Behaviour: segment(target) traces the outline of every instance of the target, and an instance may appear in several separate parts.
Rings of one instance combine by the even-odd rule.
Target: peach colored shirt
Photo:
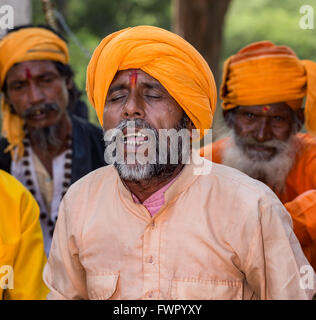
[[[193,175],[195,164],[186,165],[176,180],[165,193],[165,203],[153,217],[142,204],[134,203],[131,192],[125,188],[113,166],[109,166],[95,170],[72,185],[62,201],[49,258],[44,271],[44,280],[51,291],[47,299],[254,299],[310,299],[315,290],[300,288],[300,268],[305,265],[310,267],[293,232],[291,218],[281,203],[268,187],[236,170],[201,159],[207,167],[213,166],[209,175]]]

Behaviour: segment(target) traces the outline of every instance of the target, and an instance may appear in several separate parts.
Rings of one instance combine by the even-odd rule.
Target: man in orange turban
[[[278,46],[268,41],[263,41],[248,45],[227,60],[224,65],[221,93],[222,105],[225,123],[229,129],[228,136],[213,143],[211,148],[206,147],[204,151],[207,157],[215,162],[236,168],[252,177],[265,183],[277,194],[284,205],[291,202],[308,190],[316,189],[316,140],[307,134],[298,133],[305,122],[308,131],[316,133],[316,115],[315,111],[316,101],[316,63],[305,60],[300,60],[290,48],[285,46]],[[316,239],[308,235],[316,232],[316,214],[310,214],[302,220],[302,212],[298,213],[293,203],[288,207],[293,219],[295,232],[300,241],[305,253],[316,270]],[[305,108],[303,108],[303,101],[306,97]]]
[[[121,30],[106,37],[95,50],[87,70],[87,92],[103,127],[106,146],[105,155],[113,160],[111,165],[94,171],[70,187],[62,202],[49,258],[44,271],[44,279],[51,291],[48,297],[52,299],[286,299],[308,299],[316,291],[300,286],[300,268],[306,266],[314,274],[304,255],[292,230],[289,215],[272,191],[263,184],[231,168],[217,165],[199,157],[194,158],[188,147],[194,139],[194,129],[208,129],[211,125],[216,99],[216,89],[212,73],[202,56],[186,41],[174,33],[153,26],[140,26]],[[198,172],[201,164],[208,170]]]
[[[89,172],[105,164],[103,155],[102,130],[74,114],[73,109],[77,104],[80,94],[73,83],[73,72],[69,64],[68,48],[64,39],[53,31],[44,27],[36,27],[29,26],[15,28],[7,34],[0,42],[0,85],[2,93],[1,107],[2,119],[2,137],[0,141],[0,168],[10,173],[26,186],[35,197],[40,207],[40,219],[44,236],[46,254],[48,255],[60,201],[70,184]]]

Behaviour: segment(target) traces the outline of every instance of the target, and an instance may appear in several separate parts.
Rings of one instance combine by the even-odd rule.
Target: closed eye
[[[145,97],[152,99],[159,99],[162,97],[159,95],[145,95]]]
[[[110,102],[115,102],[120,100],[126,97],[126,95],[116,95],[118,96],[113,96],[109,98]]]

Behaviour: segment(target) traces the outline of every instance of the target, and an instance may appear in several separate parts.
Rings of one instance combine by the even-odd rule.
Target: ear
[[[228,128],[233,128],[234,120],[234,110],[224,110],[223,112],[223,116],[225,123],[226,124]]]

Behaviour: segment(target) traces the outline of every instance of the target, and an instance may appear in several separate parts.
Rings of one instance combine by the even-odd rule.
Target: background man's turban
[[[316,63],[308,60],[300,60],[290,48],[285,46],[277,46],[268,41],[261,41],[249,45],[243,48],[236,54],[227,59],[224,64],[222,82],[220,90],[220,94],[222,101],[222,109],[228,110],[240,105],[257,105],[282,102],[286,102],[293,110],[298,110],[302,105],[302,99],[306,96],[305,112],[306,124],[307,129],[312,133],[316,133]]]
[[[0,41],[0,87],[3,87],[7,74],[11,67],[18,63],[34,60],[48,60],[57,61],[66,64],[69,62],[69,55],[67,45],[65,41],[52,32],[43,28],[32,27],[30,28],[23,28],[17,31],[10,33]],[[12,114],[10,108],[6,103],[4,97],[2,96],[1,106],[2,112],[2,132],[9,142],[9,149],[13,152],[13,148],[18,147],[18,157],[20,158],[23,154],[23,145],[22,141],[24,136],[23,127],[23,120],[15,114]]]
[[[201,55],[184,39],[173,33],[157,27],[147,26],[138,26],[131,28],[123,29],[104,38],[94,52],[87,69],[87,93],[91,104],[95,107],[99,121],[103,124],[103,113],[108,89],[117,71],[129,69],[141,69],[160,82],[183,109],[197,129],[210,129],[216,104],[216,87],[212,73],[208,65]]]

